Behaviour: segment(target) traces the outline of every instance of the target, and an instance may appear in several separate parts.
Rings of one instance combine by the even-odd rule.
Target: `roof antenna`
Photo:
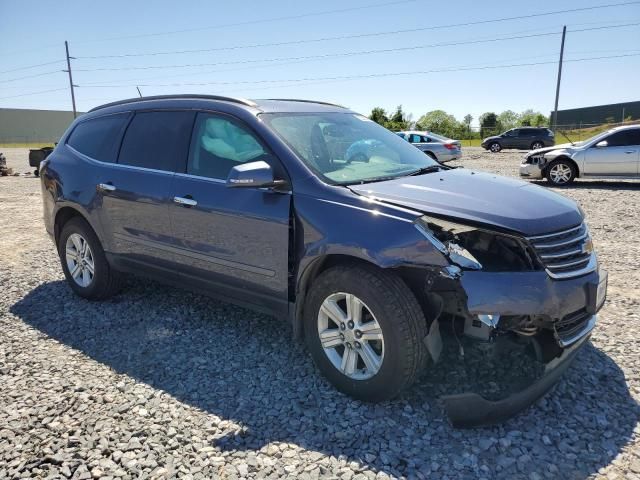
[[[140,98],[142,98],[143,97],[140,89],[137,85],[136,88],[138,92]]]

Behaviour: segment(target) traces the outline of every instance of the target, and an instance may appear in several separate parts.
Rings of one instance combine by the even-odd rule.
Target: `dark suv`
[[[68,283],[79,296],[97,301],[118,292],[124,272],[142,275],[266,312],[288,321],[296,338],[304,338],[317,367],[340,390],[363,400],[389,399],[413,383],[430,360],[433,371],[444,371],[451,363],[441,359],[449,347],[448,338],[456,338],[460,349],[481,345],[484,351],[497,345],[531,346],[517,353],[524,363],[550,363],[545,375],[516,397],[492,402],[473,394],[445,398],[449,412],[457,424],[487,423],[515,413],[547,390],[592,331],[606,291],[606,273],[599,268],[581,210],[573,201],[538,186],[485,173],[442,166],[393,133],[358,114],[340,106],[299,100],[248,100],[196,95],[133,99],[101,106],[76,119],[52,153],[41,165],[45,225],[55,242]],[[365,141],[380,145],[368,159],[360,160],[347,156],[350,146]]]
[[[555,139],[553,131],[547,128],[522,127],[509,130],[499,135],[487,137],[482,141],[481,145],[485,150],[489,150],[496,153],[504,149],[511,149],[534,150],[555,145]]]

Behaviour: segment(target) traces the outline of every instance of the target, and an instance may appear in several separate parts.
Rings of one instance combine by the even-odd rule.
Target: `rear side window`
[[[136,113],[125,133],[118,160],[120,164],[166,171],[176,171],[177,165],[183,165],[188,153],[190,137],[194,116],[194,112],[178,111],[156,111]]]
[[[105,162],[114,162],[117,154],[117,149],[120,139],[120,135],[129,117],[128,113],[124,114],[116,114],[92,119],[79,123],[72,132],[67,142],[68,145],[79,152],[94,159]]]

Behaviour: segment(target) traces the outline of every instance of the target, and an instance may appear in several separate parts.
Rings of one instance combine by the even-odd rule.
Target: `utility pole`
[[[561,43],[559,63],[558,68],[557,83],[556,90],[554,111],[553,118],[553,124],[552,128],[555,133],[557,126],[558,105],[562,71],[563,59],[565,41],[566,33],[566,25],[563,27]]]
[[[74,120],[77,116],[75,98],[74,89],[75,85],[73,83],[70,59],[75,58],[69,56],[69,51],[68,42],[65,40],[66,59],[67,65],[67,70],[63,70],[68,73],[70,86]]]

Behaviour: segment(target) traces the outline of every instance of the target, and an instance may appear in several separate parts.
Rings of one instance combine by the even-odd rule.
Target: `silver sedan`
[[[451,139],[426,131],[400,131],[397,135],[409,142],[434,159],[442,163],[458,159],[462,157],[461,145],[460,141]]]
[[[631,125],[614,128],[577,143],[568,143],[535,150],[528,152],[520,168],[520,176],[524,178],[538,179],[545,178],[551,183],[560,186],[566,185],[578,178],[633,179],[640,178],[640,125]]]

